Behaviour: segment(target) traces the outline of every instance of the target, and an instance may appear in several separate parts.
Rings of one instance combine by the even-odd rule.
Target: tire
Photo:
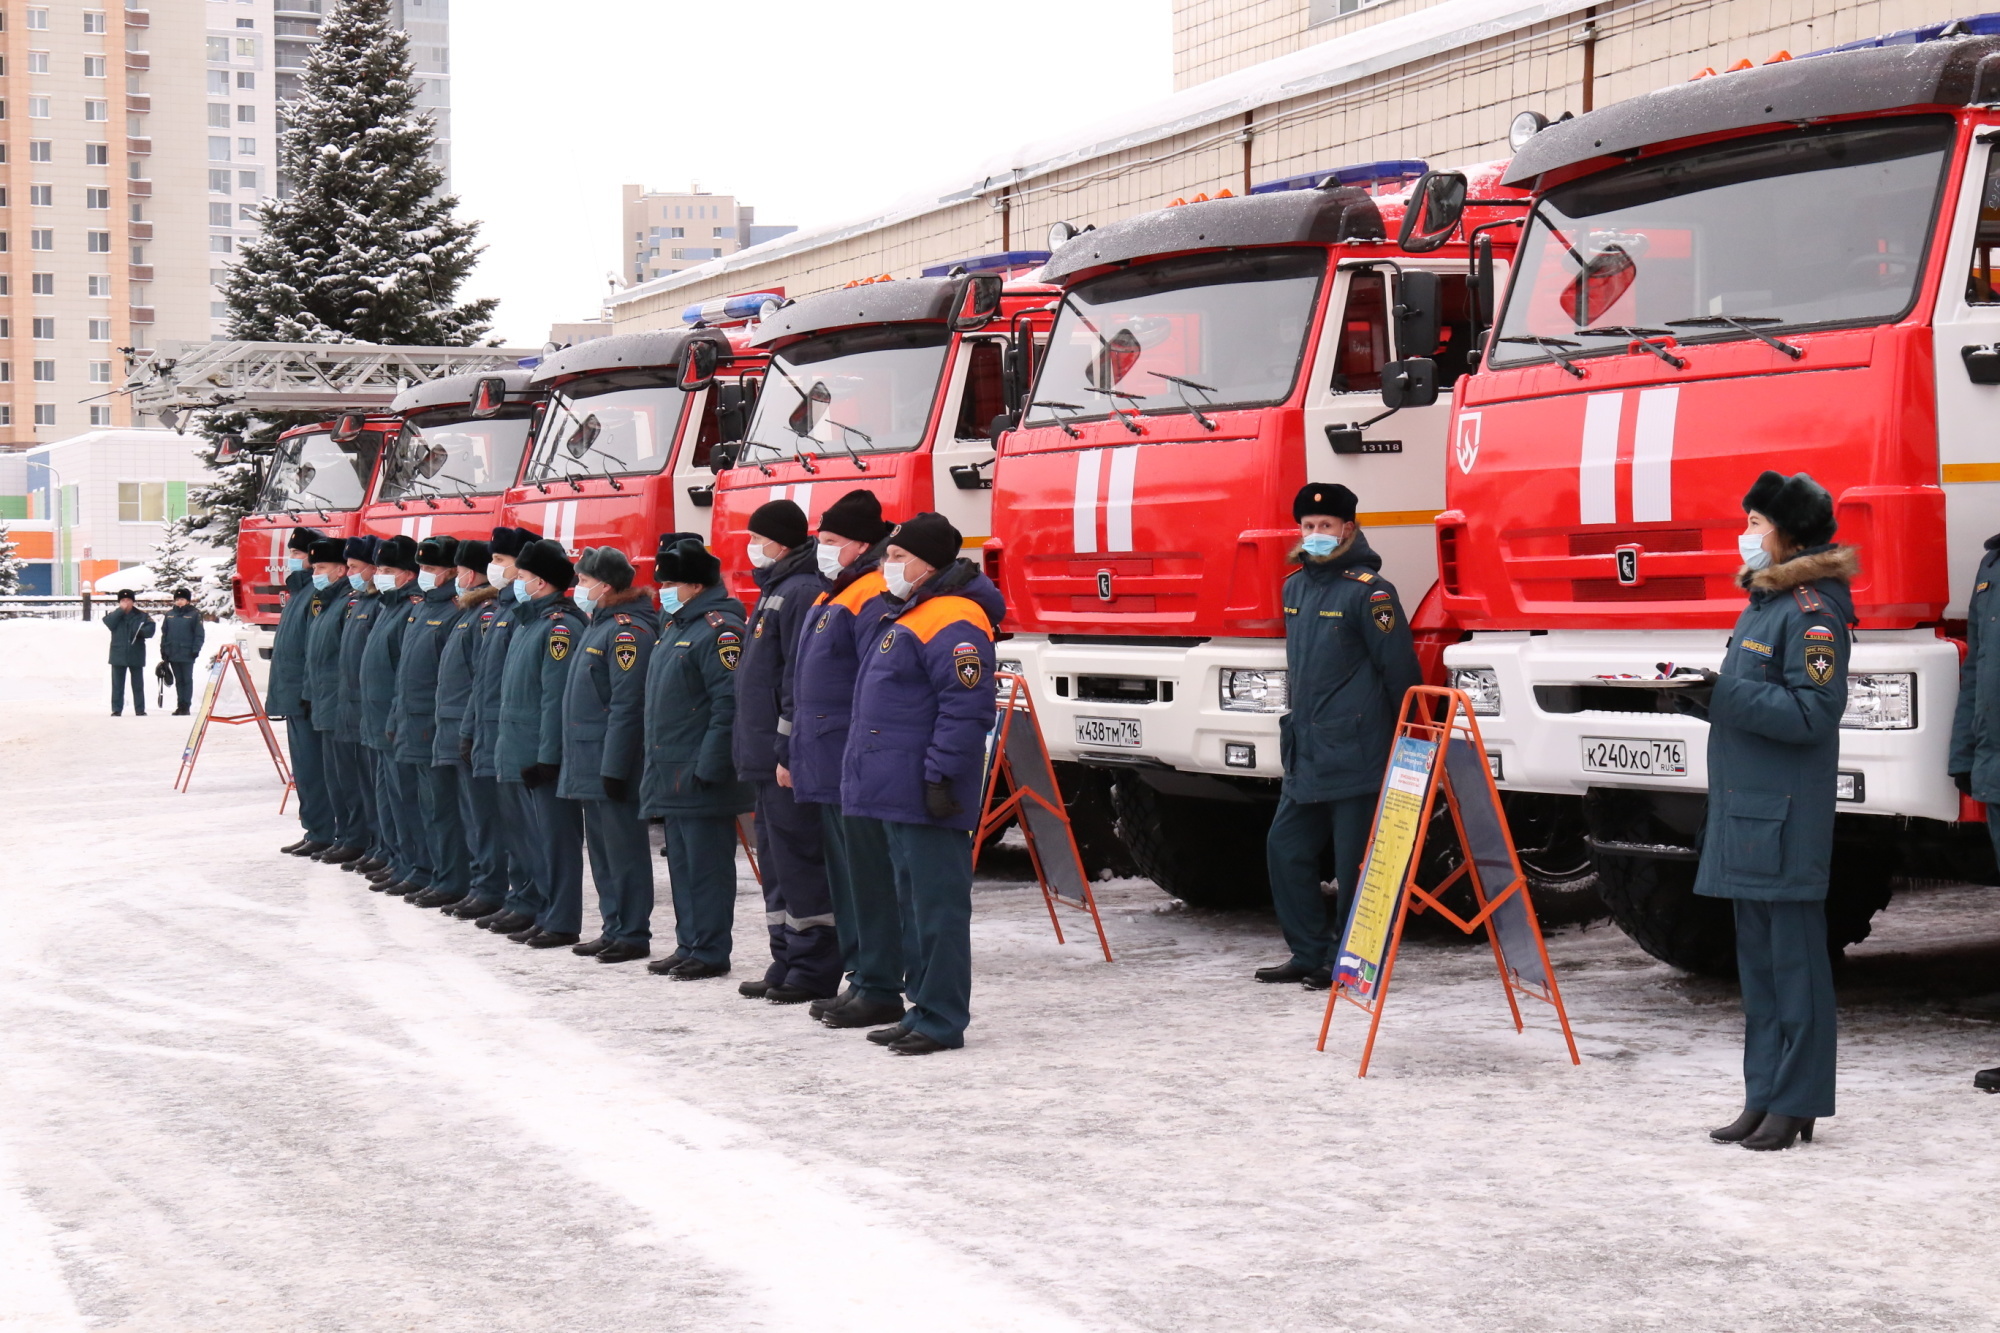
[[[1605,903],[1597,890],[1598,872],[1590,850],[1581,801],[1574,797],[1528,792],[1503,792],[1503,807],[1539,920],[1544,924],[1581,924],[1605,917]]]
[[[1117,811],[1113,800],[1111,775],[1100,769],[1060,761],[1054,765],[1074,837],[1088,878],[1095,880],[1132,877],[1139,873],[1134,857],[1119,836]]]
[[[1265,910],[1271,905],[1264,842],[1276,806],[1267,804],[1209,801],[1160,793],[1135,774],[1120,774],[1111,788],[1120,839],[1129,851],[1137,871],[1173,897],[1195,907],[1222,910]]]
[[[1728,900],[1695,896],[1693,891],[1698,861],[1599,854],[1595,859],[1597,892],[1614,923],[1648,954],[1682,970],[1709,976],[1734,977],[1736,968],[1733,910]]]
[[[1876,845],[1863,845],[1835,842],[1827,903],[1828,949],[1838,961],[1844,948],[1864,941],[1872,932],[1872,917],[1890,902],[1897,859],[1891,849]]]

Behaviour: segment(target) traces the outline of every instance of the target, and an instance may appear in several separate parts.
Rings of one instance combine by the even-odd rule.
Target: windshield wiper
[[[1670,327],[1714,327],[1725,326],[1749,335],[1795,360],[1801,359],[1804,353],[1802,348],[1779,339],[1753,325],[1762,324],[1782,324],[1787,322],[1777,317],[1763,316],[1731,316],[1714,315],[1666,321]]]
[[[784,451],[781,447],[770,443],[746,438],[742,443],[742,449],[749,449],[754,448],[767,449],[782,455]],[[759,468],[760,472],[766,476],[773,475],[771,468],[763,462],[752,460],[753,465]],[[742,454],[739,450],[739,462]]]
[[[773,356],[770,365],[809,409],[812,400],[809,395],[785,369],[777,358]],[[858,435],[872,447],[873,437],[857,428],[825,416],[823,421],[843,431]],[[843,437],[841,444],[860,471],[868,471],[868,465]],[[805,463],[809,471],[817,471],[809,463]],[[779,452],[777,446],[763,445]],[[800,437],[810,439],[810,435]],[[765,469],[767,476],[770,470]]]
[[[1204,414],[1199,406],[1188,398],[1186,390],[1193,389],[1212,397],[1216,390],[1209,386],[1177,376],[1149,369],[1146,373],[1167,381],[1175,386],[1181,401],[1204,428],[1212,432],[1218,429],[1216,423]]]
[[[1031,406],[1047,408],[1053,412],[1059,409],[1080,413],[1085,409],[1080,405],[1064,402],[1045,400],[1038,400],[1031,403]],[[1081,434],[1066,420],[1059,416],[1054,416],[1054,421],[1070,439],[1081,438]]]
[[[1566,372],[1576,378],[1585,378],[1585,371],[1569,360],[1559,348],[1579,348],[1581,344],[1568,340],[1536,335],[1501,336],[1497,341],[1507,343],[1518,343],[1534,345],[1541,348]]]
[[[858,428],[830,418],[822,418],[829,424],[844,432],[856,435],[873,448],[872,436]],[[840,443],[859,471],[868,471],[868,464],[845,438],[845,433],[840,438]]]
[[[1632,345],[1642,348],[1675,369],[1684,369],[1688,364],[1687,360],[1648,340],[1654,337],[1672,336],[1670,329],[1635,326],[1596,326],[1577,331],[1583,336],[1621,337],[1629,339]]]
[[[1128,392],[1085,385],[1085,391],[1101,394],[1113,398],[1122,398],[1135,402],[1143,401],[1144,396]],[[1133,434],[1144,434],[1143,430],[1113,403],[1111,408],[1112,416]],[[1133,416],[1139,415],[1135,407],[1131,412]]]

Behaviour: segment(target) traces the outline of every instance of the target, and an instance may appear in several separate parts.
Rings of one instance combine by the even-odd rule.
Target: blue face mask
[[[1331,555],[1338,548],[1339,540],[1330,534],[1314,533],[1304,537],[1301,544],[1303,550],[1306,554],[1315,558],[1324,558]]]
[[[288,572],[297,572],[305,569],[305,563],[302,557],[293,556],[286,559],[286,567]]]
[[[332,585],[333,579],[323,574],[314,574],[312,582],[317,591],[324,591]]]
[[[526,603],[530,601],[525,580],[516,578],[512,583],[512,587],[515,600],[520,603]]]
[[[420,589],[426,592],[433,590],[437,587],[437,577],[429,571],[420,571],[417,581]]]
[[[362,575],[350,573],[347,580],[355,591],[364,591],[368,585],[368,580]]]
[[[659,590],[659,597],[662,610],[669,614],[676,613],[683,604],[676,587],[670,586],[662,586]]]
[[[592,613],[596,609],[597,603],[595,599],[578,590],[574,595],[573,600],[580,611],[587,615]]]

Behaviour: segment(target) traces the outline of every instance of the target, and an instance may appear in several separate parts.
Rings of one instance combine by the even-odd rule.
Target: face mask
[[[681,598],[676,587],[670,586],[664,586],[659,589],[659,598],[662,610],[670,614],[676,613],[683,605]]]
[[[579,590],[574,595],[573,600],[578,609],[585,614],[591,614],[596,609],[597,603],[596,599]]]
[[[521,603],[527,603],[530,599],[525,580],[518,578],[512,581],[512,587],[515,600]]]
[[[433,590],[437,587],[437,577],[429,571],[420,571],[417,581],[420,589],[426,592]]]
[[[394,575],[390,573],[384,573],[378,572],[374,577],[374,585],[380,593],[389,593],[395,591],[397,586]]]
[[[490,563],[485,570],[488,581],[496,585],[504,585],[507,581],[505,570],[498,562]]]
[[[325,592],[332,584],[332,578],[323,574],[315,574],[312,581],[316,590]]]
[[[1338,539],[1330,534],[1322,533],[1314,533],[1303,537],[1302,548],[1306,554],[1315,558],[1323,558],[1331,555],[1339,545]]]
[[[1762,534],[1746,533],[1738,535],[1739,553],[1745,565],[1753,570],[1760,570],[1768,567],[1771,563],[1771,557],[1762,544]]]
[[[889,593],[899,599],[906,599],[913,590],[914,585],[906,576],[906,562],[884,563],[881,568]]]
[[[302,557],[293,556],[286,559],[286,567],[288,572],[297,572],[304,569],[305,563]]]
[[[838,579],[843,572],[845,567],[840,557],[841,548],[834,545],[822,544],[817,547],[816,558],[819,571],[828,581]]]
[[[368,580],[361,575],[352,573],[348,577],[348,582],[355,591],[364,591],[368,585]]]
[[[752,566],[760,569],[768,567],[774,563],[774,558],[768,554],[762,541],[753,539],[748,549],[748,557]]]

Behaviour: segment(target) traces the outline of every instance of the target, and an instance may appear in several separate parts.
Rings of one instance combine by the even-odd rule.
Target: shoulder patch
[[[1743,650],[1769,659],[1775,650],[1769,645],[1757,640],[1746,637],[1742,641],[1740,646]]]
[[[737,667],[742,653],[742,643],[740,634],[730,629],[724,629],[716,638],[718,657],[727,670],[734,671]]]
[[[638,636],[629,630],[622,630],[615,635],[613,642],[613,657],[621,671],[630,671],[635,664],[638,654]]]
[[[983,667],[977,646],[969,642],[960,642],[952,649],[955,674],[963,687],[970,689],[977,686],[982,678]]]
[[[559,662],[565,660],[571,648],[571,630],[567,624],[559,622],[549,629],[548,650],[551,660]]]
[[[1975,593],[1986,591],[1990,586],[1990,581],[1980,581],[1975,588]]]
[[[878,651],[884,654],[890,652],[894,644],[895,634],[893,628],[886,633],[879,646]]]
[[[1370,616],[1381,632],[1388,633],[1396,627],[1396,611],[1393,598],[1386,591],[1378,590],[1370,596],[1368,610]]]
[[[1803,632],[1803,636],[1807,641],[1819,640],[1829,642],[1835,641],[1835,635],[1832,629],[1819,625],[1814,625],[1806,628]]]

